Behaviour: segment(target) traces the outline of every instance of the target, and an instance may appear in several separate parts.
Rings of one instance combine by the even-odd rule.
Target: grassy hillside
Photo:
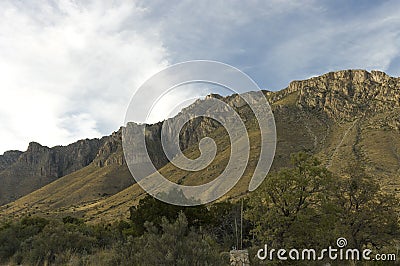
[[[388,90],[386,94],[391,95],[396,87],[397,78],[377,84],[376,77],[357,79],[358,71],[349,76],[345,74],[326,74],[319,79],[315,78],[310,80],[293,83],[286,89],[278,92],[264,92],[272,104],[277,130],[277,148],[271,172],[289,165],[290,154],[300,151],[306,151],[317,156],[330,171],[344,176],[352,171],[351,165],[358,164],[365,168],[366,174],[377,180],[386,191],[395,192],[400,197],[400,132],[398,126],[400,114],[400,107],[393,105],[393,97],[385,102],[385,98],[376,100],[378,92],[371,96],[370,90]],[[64,177],[16,201],[0,208],[0,217],[4,219],[34,213],[46,216],[58,216],[73,215],[92,222],[109,221],[127,217],[129,207],[136,204],[145,192],[136,184],[134,184],[126,165],[111,164],[100,167],[92,164],[84,168]],[[217,177],[224,169],[228,162],[230,153],[230,143],[225,130],[221,126],[201,131],[202,123],[196,123],[196,132],[201,132],[200,136],[205,132],[216,141],[218,152],[217,157],[206,169],[196,172],[184,171],[169,163],[159,170],[165,176],[178,184],[197,185],[206,183]],[[244,175],[234,188],[221,199],[237,198],[247,193],[248,185],[257,162],[260,148],[259,129],[252,114],[247,106],[241,106],[237,111],[246,122],[251,146],[250,159]],[[197,143],[191,143],[183,152],[190,158],[196,158],[199,154]],[[348,89],[350,85],[361,90],[342,92],[343,88]],[[226,102],[234,101],[236,96],[225,97]],[[329,77],[334,81],[326,82]],[[332,93],[338,89],[341,93]],[[351,78],[350,84],[345,80]]]

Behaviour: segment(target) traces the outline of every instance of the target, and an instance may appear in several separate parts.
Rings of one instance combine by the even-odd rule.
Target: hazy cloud
[[[400,16],[398,12],[400,3],[395,1],[344,1],[232,1],[228,3],[221,1],[203,1],[199,2],[185,1],[177,1],[173,4],[163,5],[159,2],[148,7],[149,11],[143,19],[155,20],[160,29],[164,44],[169,53],[169,61],[176,62],[193,59],[206,59],[219,60],[233,65],[245,71],[259,83],[260,87],[277,90],[284,88],[292,79],[302,79],[329,71],[352,68],[375,69],[386,71],[397,76],[400,70],[393,61],[400,53]]]
[[[386,71],[391,75],[399,76],[400,67],[400,3],[396,1],[281,1],[160,1],[78,1],[66,0],[41,2],[13,1],[0,1],[0,124],[0,152],[9,149],[25,149],[29,141],[37,141],[46,145],[66,144],[81,138],[101,136],[110,133],[122,124],[126,108],[135,89],[149,77],[170,64],[193,59],[208,59],[221,61],[239,68],[251,76],[264,89],[283,89],[292,79],[303,79],[330,71],[349,68],[376,69]],[[188,89],[163,100],[151,119],[161,119],[169,107],[173,107],[184,98],[200,94],[193,90]]]
[[[0,26],[0,80],[1,88],[0,109],[1,137],[0,151],[11,149],[25,149],[28,142],[34,140],[46,145],[67,144],[80,138],[95,137],[110,133],[122,124],[125,110],[134,89],[156,71],[160,70],[167,65],[166,52],[160,39],[153,30],[141,27],[140,18],[146,11],[129,1],[114,5],[97,2],[83,5],[70,1],[50,2],[32,7],[11,1],[0,3],[0,14],[2,18]]]

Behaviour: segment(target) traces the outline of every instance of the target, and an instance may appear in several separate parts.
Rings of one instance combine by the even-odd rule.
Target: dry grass
[[[358,162],[366,168],[368,174],[379,180],[383,188],[389,191],[396,191],[400,196],[400,132],[386,125],[389,120],[400,117],[400,110],[395,109],[388,113],[370,115],[358,120],[346,122],[337,122],[325,116],[322,112],[310,111],[299,108],[295,103],[297,98],[297,94],[291,94],[286,98],[282,99],[275,103],[274,112],[278,137],[277,148],[272,171],[288,165],[290,153],[306,150],[318,156],[335,173],[344,174],[352,162]],[[100,168],[93,165],[89,166],[62,178],[14,202],[0,208],[0,218],[7,219],[33,213],[45,216],[60,216],[73,215],[91,222],[109,222],[125,218],[129,215],[129,207],[138,203],[139,199],[145,195],[143,191],[137,184],[133,184],[133,180],[126,166],[108,166]],[[214,161],[203,171],[193,172],[182,171],[170,163],[159,170],[164,176],[177,183],[187,185],[197,185],[206,183],[219,176],[228,163],[230,152],[230,142],[226,135],[226,131],[221,128],[214,131],[210,136],[216,141],[218,148],[218,154]],[[248,185],[257,162],[260,148],[260,136],[258,128],[251,118],[247,124],[251,147],[250,160],[244,175],[232,190],[221,199],[235,199],[247,193]],[[194,145],[183,152],[190,158],[195,158],[199,156],[198,146]],[[246,113],[244,108],[241,112]]]

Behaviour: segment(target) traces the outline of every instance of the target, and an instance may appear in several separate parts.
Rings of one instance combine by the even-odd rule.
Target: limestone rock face
[[[58,146],[51,148],[41,145],[35,142],[31,142],[28,147],[27,151],[23,152],[15,151],[7,152],[0,157],[0,204],[4,204],[33,191],[55,180],[60,177],[78,170],[86,166],[92,162],[104,140],[102,139],[84,139],[76,142],[67,146]]]
[[[17,160],[22,153],[21,151],[8,151],[1,155],[0,156],[0,172],[2,171],[17,161]]]
[[[96,155],[99,148],[102,144],[104,140],[95,139],[91,140],[85,139],[87,140],[81,140],[67,146],[58,146],[51,148],[38,144],[40,143],[31,142],[26,152],[21,155],[18,160],[19,164],[29,171],[25,173],[25,175],[51,177],[57,178],[68,174],[78,170],[86,166],[92,162]]]
[[[104,138],[104,142],[98,151],[95,158],[94,163],[99,167],[115,164],[120,166],[125,164],[124,159],[122,148],[122,134],[121,129],[116,132],[112,133],[112,135]]]
[[[340,128],[342,123],[369,116],[375,118],[359,121],[365,128],[378,130],[385,129],[392,134],[392,128],[398,131],[385,138],[395,140],[400,129],[400,79],[378,71],[350,70],[343,70],[300,81],[294,81],[285,89],[277,92],[263,91],[272,106],[278,127],[278,139],[287,136],[288,141],[277,144],[286,151],[292,151],[296,148],[318,150],[329,149],[328,157],[336,157],[335,149],[339,152],[341,145],[335,137],[330,138],[331,128]],[[81,169],[90,164],[100,168],[108,166],[126,167],[122,146],[122,128],[112,134],[101,139],[81,140],[67,146],[46,147],[34,142],[30,143],[26,152],[10,151],[0,155],[0,205],[12,201],[56,180],[61,177]],[[223,101],[236,110],[247,125],[251,126],[252,115],[242,98],[238,95],[223,97],[215,94],[211,94],[203,100],[199,100],[183,110],[175,117],[152,125],[146,125],[146,140],[149,155],[157,169],[169,163],[162,149],[161,142],[161,131],[164,124],[167,131],[177,131],[182,121],[189,121],[179,130],[180,140],[179,145],[182,150],[198,144],[201,139],[213,132],[220,129],[221,125],[213,119],[202,117],[187,120],[193,117],[192,112],[194,108],[203,108],[205,103],[215,99]],[[351,127],[344,136],[354,136],[359,142],[361,131],[361,126],[359,132],[353,131]],[[215,113],[219,111],[211,105],[205,111]],[[398,157],[398,148],[394,149],[392,144],[392,152]],[[309,136],[312,141],[308,142],[304,141]],[[141,158],[142,154],[135,154],[136,158]],[[392,161],[391,165],[396,165],[396,161]],[[354,129],[360,127],[356,123]],[[219,133],[223,137],[227,134]],[[301,126],[297,125],[300,120]],[[292,122],[293,127],[289,126]],[[379,151],[383,154],[388,153]]]
[[[349,120],[371,113],[383,112],[400,106],[400,79],[388,76],[387,74],[377,71],[368,72],[364,70],[346,70],[342,71],[332,72],[306,80],[292,82],[286,90],[286,94],[297,92],[299,93],[298,104],[305,108],[325,111],[331,117],[337,120]]]

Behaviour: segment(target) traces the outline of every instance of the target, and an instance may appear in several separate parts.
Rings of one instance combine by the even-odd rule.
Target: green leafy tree
[[[71,224],[80,225],[84,223],[82,220],[75,217],[69,216],[67,216],[62,219],[62,220],[64,224]]]
[[[262,185],[249,199],[249,208],[246,212],[246,218],[252,222],[254,227],[252,231],[260,242],[267,243],[277,246],[287,245],[287,247],[300,246],[308,246],[318,244],[326,238],[326,230],[324,230],[324,225],[328,224],[329,217],[322,214],[321,208],[327,198],[326,193],[332,182],[332,174],[325,168],[321,164],[317,159],[305,153],[292,154],[292,168],[285,168],[278,172],[269,175]]]
[[[206,228],[210,234],[217,242],[220,245],[226,250],[234,248],[240,249],[241,247],[240,241],[242,235],[243,239],[243,249],[251,245],[251,233],[250,235],[251,225],[247,219],[243,219],[242,224],[242,232],[240,232],[241,228],[241,201],[234,202],[223,201],[225,202],[214,203],[209,207],[209,211],[210,221]],[[243,208],[246,209],[248,200],[243,200]]]
[[[114,263],[122,265],[213,265],[223,265],[218,250],[217,246],[211,238],[205,235],[197,233],[197,232],[188,228],[188,220],[184,214],[180,213],[174,222],[170,222],[165,218],[162,219],[161,226],[161,230],[151,222],[146,222],[146,231],[141,237],[135,238],[130,238],[130,240],[119,248],[120,260]]]
[[[97,245],[96,239],[92,234],[90,228],[84,225],[66,224],[55,221],[48,224],[41,233],[34,236],[24,241],[21,246],[21,252],[17,255],[23,258],[17,259],[29,265],[56,264],[63,264],[67,262],[60,260],[65,252],[69,252],[79,254],[86,254],[91,252]]]
[[[315,158],[303,153],[292,155],[293,167],[284,169],[268,176],[260,188],[249,198],[249,206],[245,216],[253,223],[253,232],[258,240],[257,244],[263,243],[273,246],[290,248],[295,247],[312,248],[335,246],[337,237],[345,237],[348,241],[348,247],[361,249],[366,247],[381,250],[394,250],[394,243],[399,237],[399,221],[398,212],[399,200],[392,194],[383,191],[373,178],[367,176],[361,167],[352,165],[350,177],[340,177],[334,176],[322,166]]]
[[[7,223],[0,227],[0,261],[5,262],[15,254],[21,248],[21,244],[26,240],[40,233],[50,221],[42,218],[36,217],[24,217],[19,221]]]
[[[134,235],[142,235],[145,231],[145,222],[152,222],[156,227],[160,228],[163,217],[164,218],[171,222],[176,220],[178,218],[178,214],[181,212],[185,213],[188,221],[189,226],[199,227],[209,222],[210,216],[209,218],[207,207],[203,205],[185,207],[187,206],[178,206],[166,203],[159,200],[149,195],[146,196],[146,197],[140,200],[138,205],[130,208],[130,220],[132,223],[133,231]]]
[[[380,188],[379,184],[375,182],[370,178],[363,177],[359,175],[352,176],[341,180],[337,183],[337,192],[335,193],[334,204],[335,208],[331,208],[335,211],[336,217],[335,230],[341,237],[346,237],[349,242],[349,246],[360,249],[364,247],[373,247],[379,249],[386,245],[388,245],[395,239],[399,239],[399,222],[396,208],[400,205],[399,200],[392,194],[383,192]]]

